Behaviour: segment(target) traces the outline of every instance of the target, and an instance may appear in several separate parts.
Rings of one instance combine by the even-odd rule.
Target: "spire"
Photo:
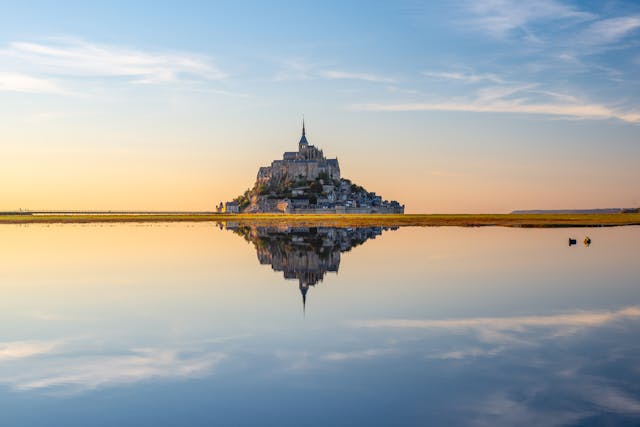
[[[299,143],[299,147],[300,149],[303,147],[308,145],[308,142],[306,138],[305,125],[304,118],[304,114],[303,116],[302,131],[302,135],[300,140]]]
[[[309,289],[307,284],[303,283],[301,279],[300,280],[300,284],[299,288],[301,292],[302,296],[303,310],[303,317],[306,313],[306,296],[308,289]]]

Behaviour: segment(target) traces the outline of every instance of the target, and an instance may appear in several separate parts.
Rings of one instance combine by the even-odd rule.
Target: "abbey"
[[[322,150],[310,144],[307,139],[305,126],[303,121],[301,138],[298,143],[298,151],[284,153],[281,160],[273,160],[270,166],[260,167],[253,188],[247,190],[241,195],[223,205],[221,201],[217,208],[217,212],[236,213],[264,213],[271,212],[309,214],[350,213],[364,214],[369,213],[377,213],[400,214],[404,213],[404,206],[397,202],[384,200],[374,192],[369,192],[362,187],[341,176],[340,166],[337,158],[326,158]]]
[[[310,181],[318,179],[320,176],[327,177],[332,180],[340,180],[340,171],[338,159],[325,159],[323,151],[308,143],[306,136],[305,126],[303,121],[302,133],[297,152],[284,152],[282,160],[276,160],[271,163],[271,166],[258,168],[257,183],[264,183],[273,181],[278,182],[290,182],[298,180],[305,180]]]

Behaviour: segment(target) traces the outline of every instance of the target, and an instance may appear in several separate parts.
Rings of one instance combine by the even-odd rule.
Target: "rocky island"
[[[217,213],[280,213],[303,214],[404,214],[404,206],[398,202],[385,200],[374,192],[370,192],[346,178],[342,178],[337,158],[326,158],[322,150],[310,145],[307,139],[303,120],[302,135],[298,144],[298,151],[284,153],[281,160],[274,160],[270,166],[260,167],[254,186],[233,200],[217,206]]]

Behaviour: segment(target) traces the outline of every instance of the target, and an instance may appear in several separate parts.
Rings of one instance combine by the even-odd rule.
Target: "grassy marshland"
[[[634,213],[594,214],[408,214],[400,215],[378,214],[334,214],[312,215],[274,214],[219,214],[209,213],[133,214],[0,214],[0,224],[63,223],[107,223],[130,222],[215,222],[220,221],[247,222],[266,225],[333,226],[341,227],[358,226],[497,226],[520,227],[575,227],[640,225],[640,214]]]

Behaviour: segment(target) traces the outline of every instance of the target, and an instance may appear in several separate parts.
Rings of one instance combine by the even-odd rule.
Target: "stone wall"
[[[389,208],[379,207],[373,208],[369,207],[355,208],[349,207],[345,208],[337,207],[335,208],[315,208],[301,209],[299,208],[290,210],[290,213],[295,214],[370,214],[374,213],[381,214],[404,214],[404,208]]]

